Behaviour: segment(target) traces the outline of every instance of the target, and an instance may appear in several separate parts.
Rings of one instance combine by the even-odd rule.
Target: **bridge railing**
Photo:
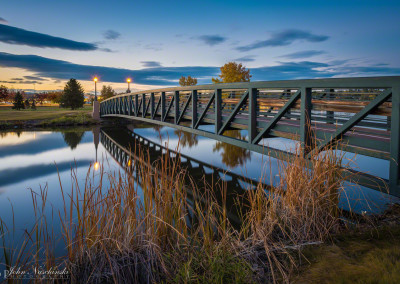
[[[305,156],[322,150],[338,141],[343,150],[357,153],[390,161],[390,182],[391,193],[400,195],[399,183],[400,129],[400,77],[344,78],[261,82],[236,83],[167,88],[143,91],[115,96],[102,102],[100,109],[101,117],[116,116],[150,122],[173,127],[191,132],[276,157],[294,154],[290,150],[285,151],[268,146],[271,138],[279,137],[299,141]],[[246,132],[245,140],[236,139],[227,134],[229,130],[238,130]],[[212,129],[203,127],[205,125],[213,125]]]

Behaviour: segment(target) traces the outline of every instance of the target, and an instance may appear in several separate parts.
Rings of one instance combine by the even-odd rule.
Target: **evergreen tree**
[[[14,106],[11,108],[18,110],[23,109],[25,108],[22,94],[19,92],[18,91],[14,97],[14,101],[13,102]]]
[[[36,104],[34,99],[32,99],[31,108],[31,109],[36,110]]]
[[[70,79],[67,83],[64,89],[64,91],[60,101],[60,106],[66,108],[70,108],[73,110],[78,108],[82,108],[84,104],[84,92],[83,88],[79,82],[75,79]]]
[[[28,109],[30,108],[30,104],[28,99],[26,99],[24,103],[25,104],[25,108]]]
[[[7,101],[9,94],[9,90],[7,89],[8,88],[2,85],[0,85],[0,101],[5,101],[3,102]]]

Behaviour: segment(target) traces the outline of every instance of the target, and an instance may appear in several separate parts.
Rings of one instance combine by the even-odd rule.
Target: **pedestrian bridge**
[[[303,149],[302,154],[307,156],[322,151],[334,143],[342,150],[386,160],[390,162],[389,179],[378,178],[368,174],[348,171],[350,180],[375,189],[386,191],[393,195],[400,196],[400,172],[398,163],[400,156],[400,75],[390,77],[344,78],[282,81],[268,81],[190,86],[158,89],[118,95],[100,103],[100,114],[102,118],[117,117],[147,122],[179,129],[278,158],[295,156],[294,151],[272,148],[269,144],[271,138],[280,138],[298,141]],[[247,132],[246,140],[235,139],[226,135],[226,131],[234,129]],[[213,125],[213,132],[208,129],[204,125]]]

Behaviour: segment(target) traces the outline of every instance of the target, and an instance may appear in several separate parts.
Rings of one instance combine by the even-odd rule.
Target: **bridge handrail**
[[[138,91],[130,93],[121,94],[102,101],[101,103],[111,100],[117,97],[123,97],[127,96],[152,93],[181,91],[204,90],[227,89],[244,89],[255,88],[259,89],[264,88],[277,88],[296,89],[305,87],[314,88],[389,88],[400,84],[400,76],[382,76],[378,77],[364,77],[342,78],[314,79],[289,80],[269,81],[261,81],[247,82],[233,83],[213,84],[178,87],[171,87]]]

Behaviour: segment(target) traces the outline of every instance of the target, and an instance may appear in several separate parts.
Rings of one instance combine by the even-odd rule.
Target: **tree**
[[[61,98],[63,94],[63,92],[61,91],[54,91],[47,94],[47,99],[51,101],[52,103],[59,104],[61,102]]]
[[[218,78],[212,78],[212,82],[215,83],[224,83],[243,82],[249,82],[252,75],[250,75],[250,70],[246,70],[246,69],[241,63],[239,64],[235,62],[229,62],[220,68],[221,72],[221,73]]]
[[[71,78],[67,83],[64,89],[64,91],[60,101],[60,106],[66,108],[70,108],[73,110],[78,108],[82,108],[84,104],[84,90],[80,83],[75,79]]]
[[[0,85],[0,101],[6,102],[8,100],[9,94],[8,88],[2,85]]]
[[[226,143],[220,142],[216,142],[212,152],[217,152],[221,151],[222,162],[230,168],[234,168],[239,165],[244,165],[251,158],[250,151],[246,149],[239,147]],[[241,134],[239,130],[227,130],[224,135],[240,140],[245,141],[245,136]]]
[[[75,149],[77,146],[81,141],[84,134],[84,131],[67,131],[62,133],[63,137],[65,142],[70,146],[71,150]]]
[[[34,99],[32,99],[31,108],[31,109],[36,110],[36,104]]]
[[[34,96],[35,99],[42,105],[44,101],[48,98],[48,94],[46,93],[36,93]]]
[[[112,97],[116,95],[116,93],[112,88],[111,86],[107,86],[103,85],[101,92],[101,96],[102,100],[104,100]]]
[[[14,106],[11,108],[18,110],[23,109],[25,108],[24,103],[23,97],[21,93],[19,92],[17,92],[14,97],[14,103],[13,101]]]
[[[179,81],[180,86],[190,86],[197,85],[197,78],[193,78],[190,76],[189,75],[186,79],[186,77],[182,76],[179,80]]]
[[[30,108],[30,104],[28,99],[26,99],[24,103],[25,104],[25,108],[28,109]]]

